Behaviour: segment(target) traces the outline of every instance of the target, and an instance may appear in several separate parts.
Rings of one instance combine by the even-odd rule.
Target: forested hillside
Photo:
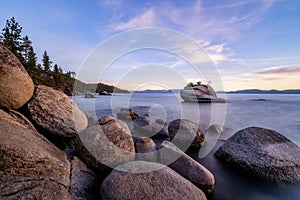
[[[31,41],[27,35],[23,36],[22,33],[22,28],[13,16],[11,19],[7,20],[5,25],[0,36],[0,43],[5,46],[18,58],[33,80],[34,84],[37,85],[41,84],[49,86],[62,91],[69,95],[73,95],[73,89],[76,73],[71,71],[64,72],[61,66],[53,62],[45,49],[41,59],[42,63],[38,63],[38,59],[35,52]],[[88,84],[78,81],[76,85],[76,92],[83,92],[87,91],[96,92],[106,91],[111,93],[113,92],[117,92],[121,93],[128,92],[127,90],[123,90],[112,86],[101,83],[93,84]]]

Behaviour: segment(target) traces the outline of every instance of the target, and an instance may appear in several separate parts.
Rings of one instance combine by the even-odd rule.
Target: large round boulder
[[[135,153],[134,143],[129,129],[125,123],[121,121],[110,116],[107,116],[100,119],[98,125],[94,125],[90,126],[83,131],[79,133],[75,141],[77,150],[81,158],[88,166],[97,168],[103,171],[110,171],[110,169],[115,167],[125,162],[134,160]]]
[[[10,52],[7,48],[0,44],[0,107],[4,107],[13,109],[17,109],[24,105],[32,96],[34,91],[34,87],[33,82],[31,78],[15,55]]]
[[[250,127],[239,131],[227,140],[218,150],[215,154],[218,157],[234,168],[239,169],[250,174],[269,181],[276,182],[284,182],[295,183],[300,181],[300,148],[291,141],[279,133],[275,131],[258,127]]]
[[[27,108],[30,116],[33,121],[47,131],[55,135],[62,137],[72,137],[76,135],[87,127],[88,121],[86,116],[70,98],[63,93],[50,87],[39,85],[36,89],[33,97],[27,105]]]
[[[199,163],[186,154],[178,148],[172,143],[168,141],[163,141],[161,145],[160,154],[160,159],[162,163],[167,165],[178,173],[198,187],[203,191],[208,194],[212,192],[214,188],[215,183],[215,179],[213,174],[207,169]]]
[[[147,162],[143,161],[137,161],[124,164],[113,170],[109,176],[105,179],[100,188],[101,196],[103,200],[128,199],[134,199],[138,200],[149,199],[184,199],[205,200],[206,198],[205,194],[199,189],[192,184],[192,183],[185,179],[174,171],[166,166],[156,163]],[[142,171],[144,170],[149,172],[143,172],[137,173],[137,169]],[[153,168],[159,168],[158,170],[150,171]]]
[[[205,135],[203,131],[199,125],[187,119],[178,119],[171,121],[168,127],[168,129],[169,135],[171,140],[175,139],[174,143],[190,143],[191,148],[192,147],[199,148],[204,144],[205,140]]]
[[[11,111],[8,113],[0,110],[0,165],[0,199],[71,199],[68,191],[70,183],[70,166],[66,154],[58,149],[35,130],[32,124],[23,116],[15,111]]]

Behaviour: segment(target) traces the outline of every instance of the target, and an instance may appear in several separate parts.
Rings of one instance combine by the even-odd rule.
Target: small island
[[[206,84],[202,84],[201,80],[196,83],[198,84],[193,84],[192,82],[188,83],[186,87],[182,90],[180,91],[180,95],[183,100],[189,102],[208,103],[226,103],[226,100],[221,98],[217,97],[217,95],[213,88],[210,85],[210,83]]]

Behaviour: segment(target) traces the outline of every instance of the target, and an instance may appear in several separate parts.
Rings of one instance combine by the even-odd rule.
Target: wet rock
[[[32,124],[23,116],[15,111],[10,114],[2,110],[0,110],[0,165],[0,199],[71,199],[68,190],[70,183],[70,166],[66,154],[58,149],[35,130]]]
[[[105,179],[100,188],[101,196],[104,200],[127,199],[186,199],[205,200],[206,198],[205,194],[201,190],[196,187],[190,182],[181,176],[171,169],[161,164],[141,161],[137,161],[124,164],[113,170],[111,174]],[[148,171],[143,173],[135,173],[138,171]]]
[[[160,158],[162,163],[167,165],[178,173],[198,187],[203,191],[208,194],[212,192],[214,188],[215,182],[214,175],[207,169],[182,151],[169,141],[164,141],[161,145],[160,154]]]
[[[300,148],[291,141],[279,133],[275,131],[258,127],[251,127],[241,130],[236,133],[225,142],[223,146],[219,148],[215,155],[222,160],[234,168],[239,169],[250,174],[272,182],[282,182],[295,183],[300,181]]]
[[[198,154],[198,158],[205,158],[212,150],[218,141],[220,140],[221,134],[223,131],[223,127],[217,124],[214,124],[210,125],[206,132],[205,137],[206,140],[204,144],[202,145],[200,150]]]
[[[165,129],[163,125],[158,124],[152,120],[149,116],[140,116],[135,119],[133,123],[134,129],[137,133],[139,135],[143,137],[160,138],[167,138],[169,137],[168,133]]]
[[[212,133],[221,134],[223,131],[223,127],[217,124],[213,124],[211,125],[210,125],[207,131],[207,132]]]
[[[155,122],[156,123],[160,125],[168,125],[168,123],[162,119],[156,119]]]
[[[204,144],[205,140],[205,135],[200,126],[197,124],[189,120],[185,119],[178,119],[171,121],[168,127],[169,135],[172,141],[174,138],[174,143],[185,143],[185,145],[190,144],[191,146],[192,147],[199,148]]]
[[[136,155],[136,160],[140,160],[152,162],[156,162],[157,160],[157,152],[155,152],[157,148],[156,144],[154,142],[151,138],[143,137],[139,138],[138,137],[135,141],[135,149],[137,154]]]
[[[52,88],[46,86],[38,85],[32,99],[30,101],[27,106],[28,111],[31,118],[36,124],[40,126],[47,131],[55,135],[62,137],[72,137],[77,135],[77,133],[83,130],[87,127],[88,123],[87,117],[85,115],[71,99],[63,93]]]
[[[0,107],[4,107],[13,109],[17,109],[24,105],[32,96],[34,91],[34,87],[33,82],[31,78],[15,55],[8,50],[7,48],[0,44]]]
[[[117,112],[117,116],[119,119],[134,120],[138,117],[138,114],[136,113],[131,109],[125,108],[121,108],[119,112]]]
[[[77,136],[75,141],[77,150],[82,160],[90,167],[95,167],[101,170],[106,171],[110,171],[110,169],[115,167],[125,162],[134,160],[134,151],[135,153],[134,143],[130,131],[125,123],[121,121],[110,116],[106,116],[99,120],[99,125],[93,125],[89,127],[83,131]]]

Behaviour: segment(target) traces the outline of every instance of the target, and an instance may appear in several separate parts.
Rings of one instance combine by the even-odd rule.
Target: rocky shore
[[[196,161],[185,152],[186,148],[200,149],[207,141],[207,136],[197,123],[184,119],[175,119],[169,123],[162,120],[153,121],[148,115],[142,116],[130,109],[124,108],[117,114],[118,118],[107,116],[97,120],[80,110],[72,100],[63,93],[46,86],[40,85],[34,86],[32,80],[16,57],[4,47],[0,45],[0,181],[0,199],[149,199],[209,199],[214,190],[216,182],[214,175],[200,163]],[[300,181],[300,148],[282,135],[274,131],[256,127],[252,127],[240,131],[233,136],[216,152],[216,156],[232,167],[245,171],[251,176],[255,176],[269,181],[295,183]]]

